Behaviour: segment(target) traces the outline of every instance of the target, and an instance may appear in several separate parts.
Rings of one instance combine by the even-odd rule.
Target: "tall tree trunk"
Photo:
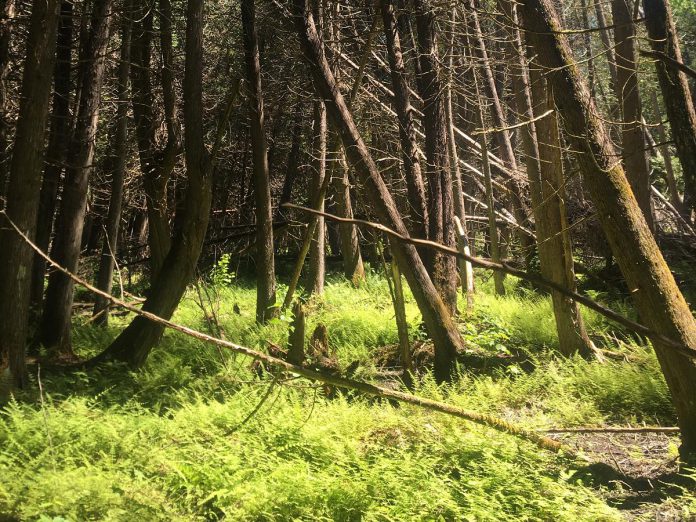
[[[311,165],[311,171],[309,196],[310,202],[320,198],[318,210],[324,211],[324,197],[320,194],[326,174],[327,136],[327,120],[326,107],[324,101],[316,101],[314,105],[313,148],[313,159]],[[325,222],[323,217],[318,217],[309,252],[310,257],[307,278],[307,292],[321,295],[324,289],[325,275]]]
[[[636,45],[636,30],[633,21],[633,13],[627,0],[613,0],[612,5],[614,28],[616,65],[616,93],[622,116],[622,156],[624,167],[635,196],[645,216],[650,228],[654,231],[654,221],[651,201],[650,174],[643,128],[642,105],[639,90]]]
[[[274,251],[272,207],[267,143],[265,134],[263,93],[262,89],[258,39],[256,29],[254,0],[242,0],[242,22],[247,76],[250,86],[250,115],[251,141],[253,160],[256,227],[256,263],[257,285],[256,320],[260,323],[264,323],[276,314],[276,289]]]
[[[108,163],[112,178],[109,203],[102,249],[96,283],[97,288],[105,292],[111,292],[115,260],[118,244],[122,209],[124,182],[129,150],[128,141],[128,86],[132,25],[132,0],[127,0],[122,17],[120,61],[117,74],[117,93],[118,105],[115,125],[113,154],[109,156]],[[105,326],[108,322],[109,302],[101,296],[95,298],[94,314],[97,317],[94,323]]]
[[[56,238],[51,249],[53,259],[71,272],[76,273],[80,253],[83,228],[85,220],[89,178],[92,172],[102,84],[111,17],[111,0],[96,0],[93,7],[89,41],[86,50],[83,72],[80,104],[77,116],[75,130],[68,147],[66,172],[59,213],[56,222]],[[74,282],[60,271],[53,271],[49,277],[41,328],[41,342],[55,355],[72,356],[70,332],[71,326]]]
[[[602,120],[577,69],[573,66],[572,53],[566,36],[559,32],[561,26],[551,0],[524,0],[522,7],[524,26],[538,56],[540,64],[548,72],[548,79],[553,89],[566,132],[578,157],[585,183],[595,206],[601,224],[633,297],[638,312],[646,326],[661,334],[694,349],[694,357],[686,357],[655,339],[653,343],[676,409],[682,437],[682,449],[684,453],[696,452],[696,322],[661,253],[634,196],[621,165],[615,162],[616,154]]]
[[[4,198],[7,182],[9,177],[10,165],[9,149],[10,129],[11,124],[8,117],[8,91],[7,78],[10,71],[10,47],[12,31],[12,25],[15,14],[15,0],[2,0],[0,3],[0,11],[2,18],[0,22],[0,199]]]
[[[340,132],[349,161],[360,178],[377,215],[381,222],[402,234],[408,235],[405,225],[370,153],[362,139],[328,64],[322,53],[322,44],[306,0],[293,0],[294,18],[303,51],[311,69],[316,90],[327,103],[327,107],[333,124]],[[435,288],[414,246],[397,242],[393,246],[393,254],[407,280],[420,309],[425,325],[435,345],[435,378],[441,381],[450,380],[454,368],[458,350],[463,348],[464,343],[448,310]]]
[[[35,0],[32,6],[22,84],[19,115],[17,123],[6,203],[4,207],[6,214],[0,227],[0,316],[0,367],[9,369],[14,385],[21,388],[26,384],[25,349],[28,328],[32,254],[31,248],[4,220],[9,219],[32,240],[35,232],[43,158],[45,130],[51,89],[51,74],[53,69],[60,2],[56,0]]]
[[[387,54],[390,66],[392,82],[394,93],[394,106],[399,123],[399,132],[409,205],[409,227],[413,236],[427,240],[429,224],[426,195],[418,153],[417,137],[406,72],[401,48],[400,37],[394,12],[393,0],[382,0],[380,1],[387,47]]]
[[[534,124],[538,141],[538,168],[534,168],[535,160],[531,159],[528,172],[535,216],[538,248],[542,276],[572,291],[577,291],[572,254],[572,248],[565,204],[565,184],[562,153],[563,149],[559,133],[557,116],[555,112],[539,120]],[[578,304],[571,299],[557,291],[552,291],[551,294],[560,351],[565,355],[579,354],[589,358],[595,350],[587,334]],[[537,116],[555,108],[553,90],[538,72],[534,72],[532,84],[533,101],[535,109],[533,114]]]
[[[563,146],[559,130],[552,90],[538,66],[528,67],[515,4],[508,0],[504,0],[501,5],[516,27],[510,33],[516,50],[519,68],[515,75],[514,89],[518,115],[524,120],[532,122],[535,116],[547,115],[534,123],[530,123],[522,128],[522,141],[527,160],[526,167],[536,225],[536,235],[541,271],[544,277],[572,291],[577,291],[572,253],[572,247],[565,205],[565,187],[563,157]],[[587,334],[579,306],[572,300],[557,291],[552,291],[551,296],[560,352],[566,355],[579,354],[589,357],[594,351],[594,347]],[[554,113],[548,114],[551,109]]]
[[[35,243],[43,252],[48,252],[55,214],[60,182],[71,132],[71,116],[70,105],[73,88],[71,78],[73,41],[73,0],[61,0],[55,64],[53,75],[54,90],[53,94],[48,145],[46,153],[46,165],[44,169],[40,195],[36,229]],[[31,301],[31,307],[40,315],[43,305],[44,288],[46,273],[46,262],[41,256],[33,254]]]
[[[425,135],[426,174],[429,190],[428,210],[429,228],[429,239],[451,247],[456,248],[454,224],[454,206],[447,131],[445,85],[441,77],[434,10],[430,0],[414,0],[421,72],[418,84],[423,100],[423,123]],[[430,251],[424,254],[425,260],[434,282],[450,312],[455,314],[457,307],[457,265],[454,257]]]
[[[175,165],[179,147],[170,130],[174,128],[173,122],[167,122],[168,141],[163,150],[157,148],[154,108],[155,103],[151,75],[151,65],[153,22],[153,11],[146,3],[140,3],[135,9],[131,54],[133,65],[130,70],[132,99],[132,104],[140,161],[146,198],[148,221],[148,242],[150,250],[150,260],[151,278],[154,280],[169,250],[171,243],[171,231],[168,214],[167,187],[170,176]],[[161,20],[168,18],[167,10],[169,3],[164,0],[160,6]],[[169,77],[166,73],[162,75],[163,92],[173,92],[173,86],[165,84]],[[165,48],[172,37],[163,36],[162,40]],[[160,28],[162,32],[171,27],[166,21]],[[171,109],[168,96],[165,117]],[[169,58],[170,54],[165,52],[162,58]],[[164,65],[164,71],[172,67]]]
[[[677,152],[682,168],[685,185],[684,204],[691,211],[696,211],[696,113],[687,80],[684,73],[673,68],[659,58],[655,63],[658,79]],[[668,0],[643,0],[646,26],[653,50],[679,62],[683,61],[676,29]]]
[[[194,274],[207,228],[212,198],[212,163],[204,144],[202,85],[203,59],[203,0],[188,0],[186,16],[185,72],[183,86],[184,112],[184,135],[187,182],[185,204],[181,217],[181,226],[174,239],[161,270],[152,284],[149,296],[143,305],[143,309],[164,318],[171,318]],[[159,340],[164,330],[162,325],[154,323],[143,317],[137,317],[128,326],[101,355],[94,359],[93,363],[111,359],[124,361],[134,368],[144,364],[152,348]]]

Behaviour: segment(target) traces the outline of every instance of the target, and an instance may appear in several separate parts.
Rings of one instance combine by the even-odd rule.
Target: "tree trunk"
[[[46,165],[44,169],[40,195],[36,229],[35,244],[44,252],[48,252],[52,233],[61,176],[71,133],[71,114],[70,105],[73,88],[71,80],[73,37],[73,0],[62,0],[60,8],[60,18],[58,30],[55,66],[53,74],[54,93],[53,94],[48,145],[46,153]],[[32,270],[31,307],[39,316],[43,306],[44,287],[46,274],[46,262],[40,255],[32,254],[34,258]]]
[[[155,104],[151,76],[151,63],[153,23],[153,11],[145,4],[136,5],[131,52],[133,65],[130,69],[133,113],[145,194],[148,219],[148,242],[150,250],[150,260],[151,278],[154,280],[169,250],[171,243],[171,231],[168,214],[167,185],[176,161],[178,150],[177,144],[168,142],[164,150],[157,149],[154,109]],[[164,88],[167,77],[165,73],[162,78]],[[166,21],[161,30],[168,28]],[[174,125],[167,124],[168,131]],[[161,7],[168,7],[166,1]],[[170,86],[162,91],[171,90]],[[167,18],[163,12],[161,18]],[[170,39],[164,37],[165,43]],[[164,57],[170,56],[165,52]]]
[[[345,277],[355,286],[359,286],[365,277],[363,262],[359,242],[357,226],[351,224],[340,223],[339,230],[342,257]],[[340,174],[335,177],[334,184],[337,212],[340,217],[352,219],[353,213],[350,190],[349,166],[346,159],[344,150],[340,150],[337,155],[337,160],[339,164]]]
[[[392,0],[380,0],[383,20],[394,95],[393,101],[399,124],[399,132],[409,205],[409,228],[413,236],[418,238],[427,239],[429,225],[426,194],[418,154],[417,137],[406,72],[401,48],[400,37],[394,13],[394,8]]]
[[[633,21],[633,13],[629,6],[629,0],[612,0],[615,43],[616,69],[616,93],[622,117],[622,156],[624,167],[635,196],[652,231],[655,227],[651,202],[650,174],[643,128],[642,105],[639,90],[636,45],[636,30]]]
[[[429,239],[456,249],[454,225],[454,206],[447,133],[447,125],[445,101],[445,86],[441,77],[438,53],[437,35],[434,12],[430,0],[415,0],[416,27],[418,36],[421,73],[418,84],[423,100],[423,124],[425,135],[426,175],[429,189],[428,211],[429,227]],[[431,251],[423,253],[428,268],[434,283],[451,313],[455,313],[457,308],[457,266],[455,258]]]
[[[127,0],[122,18],[120,61],[117,74],[117,96],[119,103],[117,110],[114,137],[114,148],[113,155],[109,156],[108,161],[112,177],[109,204],[102,249],[96,283],[97,288],[105,292],[111,293],[115,260],[118,244],[122,209],[124,182],[129,150],[128,141],[128,86],[132,24],[132,7],[131,0]],[[109,310],[109,302],[102,297],[96,296],[94,310],[95,324],[106,326],[108,322]]]
[[[565,185],[562,153],[563,149],[559,133],[556,112],[534,123],[538,147],[538,163],[536,167],[534,158],[530,158],[531,162],[527,165],[535,217],[538,249],[542,276],[572,291],[577,291],[572,254],[572,247],[565,205]],[[557,291],[552,291],[551,296],[559,343],[560,352],[568,356],[578,353],[584,357],[589,357],[594,353],[594,348],[587,334],[578,304],[571,299]],[[555,108],[553,90],[546,83],[541,75],[534,71],[531,91],[534,105],[533,114],[537,116]]]
[[[304,55],[310,66],[316,90],[327,103],[327,107],[333,124],[340,132],[349,161],[360,178],[376,214],[384,224],[404,235],[408,235],[405,225],[370,153],[362,139],[328,64],[321,51],[322,45],[306,0],[293,0],[294,18]],[[450,380],[454,369],[458,350],[463,348],[464,343],[447,308],[437,292],[416,250],[412,245],[398,243],[393,246],[393,252],[418,304],[426,327],[435,345],[435,377],[440,381]]]
[[[89,40],[85,53],[80,102],[75,129],[68,148],[65,177],[59,214],[56,220],[56,238],[51,249],[52,258],[59,264],[74,274],[77,270],[86,210],[89,178],[93,168],[94,153],[106,52],[109,39],[109,30],[111,18],[111,0],[96,0],[93,6]],[[70,337],[74,282],[60,271],[53,271],[49,277],[41,328],[41,341],[53,355],[73,356]]]
[[[258,41],[256,29],[254,0],[242,0],[242,22],[247,76],[250,86],[250,99],[251,109],[250,113],[251,143],[253,159],[256,229],[256,263],[257,285],[256,320],[260,323],[264,323],[276,314],[276,290],[273,233],[273,225],[268,152],[265,132],[264,107]]]
[[[2,18],[0,25],[0,199],[4,199],[7,182],[9,177],[10,165],[9,143],[10,135],[11,123],[8,117],[8,111],[9,107],[7,78],[10,71],[10,46],[11,40],[13,19],[15,15],[15,0],[2,0],[0,3],[0,11]]]
[[[309,196],[311,202],[318,200],[317,210],[324,211],[324,195],[320,194],[326,174],[327,136],[327,119],[325,103],[321,100],[314,103],[313,148],[313,158],[311,166],[310,188]],[[311,294],[321,295],[324,289],[325,269],[325,219],[318,216],[310,247],[310,257],[307,278],[307,291]]]
[[[202,88],[203,47],[203,0],[188,0],[186,18],[185,70],[183,86],[185,159],[188,180],[184,207],[181,216],[181,225],[159,273],[152,284],[149,296],[143,305],[143,309],[166,319],[172,316],[194,274],[207,229],[212,198],[212,164],[204,144]],[[105,360],[118,360],[127,362],[131,367],[136,368],[144,364],[153,346],[159,341],[164,330],[162,325],[140,316],[135,319],[93,363]]]
[[[610,85],[610,89],[616,92],[617,79],[618,75],[617,66],[615,59],[614,48],[610,40],[609,29],[604,29],[599,31],[607,62],[610,75],[609,77]],[[602,0],[594,0],[595,11],[597,19],[597,23],[600,28],[605,28],[609,25],[606,19]]]
[[[522,141],[527,159],[526,167],[536,225],[536,235],[541,271],[544,277],[572,291],[577,291],[565,201],[566,197],[561,139],[552,91],[538,66],[528,67],[520,30],[516,27],[511,30],[519,66],[514,86],[517,111],[521,119],[532,122],[534,118],[553,110],[554,114],[548,114],[534,123],[530,123],[521,129]],[[551,296],[560,350],[565,355],[580,354],[587,357],[593,354],[594,347],[586,332],[584,323],[578,304],[557,291],[552,291]],[[515,25],[519,25],[516,5],[507,0],[501,3],[505,11]]]
[[[696,211],[696,113],[686,77],[682,72],[671,67],[659,58],[655,63],[658,79],[677,152],[682,168],[685,185],[684,204],[690,211]],[[676,29],[668,0],[643,0],[646,26],[653,50],[679,62],[683,61]]]
[[[566,36],[559,32],[561,27],[551,0],[525,0],[522,4],[524,26],[538,56],[541,66],[548,72],[548,79],[553,89],[566,132],[578,157],[584,180],[613,253],[621,269],[643,322],[654,331],[694,349],[694,358],[685,357],[659,341],[654,341],[655,350],[673,399],[682,436],[682,449],[684,453],[696,452],[696,322],[667,265],[643,216],[620,164],[615,162],[616,154],[602,120],[577,69],[573,64],[571,50]]]
[[[21,92],[21,97],[5,207],[6,215],[0,228],[0,318],[0,367],[9,369],[13,385],[20,388],[26,384],[25,351],[28,327],[32,255],[31,247],[4,221],[9,219],[32,240],[35,234],[44,146],[44,138],[51,87],[51,78],[55,57],[56,36],[60,4],[58,0],[35,0],[32,6]]]

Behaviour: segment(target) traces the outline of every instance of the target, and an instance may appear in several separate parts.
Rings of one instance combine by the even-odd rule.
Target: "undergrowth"
[[[0,514],[24,520],[434,520],[620,520],[620,512],[606,505],[602,491],[583,484],[573,475],[579,465],[506,435],[422,410],[364,399],[349,393],[327,400],[324,389],[292,376],[257,375],[247,359],[168,331],[143,370],[134,373],[114,364],[86,373],[32,375],[32,388],[6,405],[0,416]],[[555,340],[550,303],[508,280],[508,297],[491,296],[487,281],[480,280],[474,311],[461,314],[460,328],[471,350],[506,362],[476,373],[462,366],[455,384],[438,388],[427,373],[420,380],[414,393],[505,417],[531,428],[619,423],[674,424],[675,418],[666,387],[653,353],[590,312],[584,316],[597,344],[619,356],[601,364],[580,359],[561,359],[554,355]],[[308,336],[320,321],[328,327],[330,344],[341,368],[358,360],[357,378],[383,381],[374,355],[398,340],[386,281],[371,272],[359,290],[338,279],[330,279],[324,297],[308,301]],[[173,320],[204,331],[220,330],[226,338],[255,349],[267,350],[270,343],[285,346],[290,318],[283,316],[260,328],[254,321],[254,287],[229,279],[207,288],[205,309],[216,316],[216,325],[205,319],[196,290],[191,290]],[[118,316],[103,330],[78,317],[74,335],[75,348],[85,357],[104,348],[129,319]],[[407,315],[413,340],[425,343],[415,301],[407,294]],[[696,501],[687,494],[680,501],[685,514],[694,513]]]

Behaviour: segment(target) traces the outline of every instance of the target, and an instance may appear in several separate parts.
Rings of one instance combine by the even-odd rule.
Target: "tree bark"
[[[430,0],[414,0],[419,49],[419,58],[421,73],[418,83],[423,101],[423,124],[425,136],[426,176],[428,180],[429,196],[428,203],[429,239],[456,248],[454,225],[454,204],[448,145],[445,97],[445,85],[441,77],[434,10]],[[455,314],[457,307],[457,267],[455,259],[440,253],[426,252],[424,260],[434,282],[450,312]]]
[[[311,202],[318,201],[317,210],[324,211],[324,195],[320,193],[326,176],[327,134],[327,120],[326,107],[324,101],[316,101],[314,105],[313,147],[313,159],[311,163],[311,171],[309,197]],[[323,217],[318,217],[311,242],[309,254],[310,256],[307,277],[307,291],[311,294],[321,295],[324,289],[325,275],[325,221]]]
[[[340,131],[348,159],[362,182],[378,217],[386,225],[404,235],[408,235],[405,225],[371,155],[362,139],[328,64],[321,51],[322,44],[306,0],[293,0],[294,18],[304,56],[308,62],[313,76],[315,88],[322,98],[327,101],[327,108],[333,124]],[[393,252],[419,306],[425,325],[435,345],[435,378],[441,381],[449,380],[454,370],[458,349],[463,349],[464,343],[447,308],[437,292],[416,250],[412,245],[398,244],[393,247]]]
[[[35,233],[43,159],[44,139],[51,88],[51,78],[55,57],[56,36],[60,4],[59,0],[35,0],[32,6],[22,84],[19,115],[17,123],[5,208],[7,218],[31,239]],[[0,231],[0,313],[0,366],[9,369],[13,385],[22,389],[26,383],[25,350],[28,329],[32,255],[31,247],[13,231],[3,216]]]
[[[82,235],[85,218],[89,180],[93,167],[96,135],[101,97],[101,89],[105,66],[105,56],[108,43],[112,0],[96,0],[92,8],[89,42],[86,48],[81,79],[81,94],[75,129],[68,148],[66,163],[66,173],[62,193],[60,210],[56,222],[56,238],[51,249],[52,258],[71,272],[76,273],[80,254]],[[54,355],[73,356],[70,337],[74,284],[70,278],[58,271],[54,271],[49,276],[41,328],[41,342]]]
[[[7,182],[9,178],[10,162],[9,146],[11,123],[8,117],[8,91],[7,78],[10,71],[10,46],[12,34],[12,22],[15,15],[15,0],[2,0],[0,3],[0,15],[2,19],[0,22],[0,199],[4,199]]]
[[[253,165],[254,192],[256,203],[255,207],[256,227],[256,270],[257,278],[256,320],[260,323],[264,323],[276,315],[276,291],[272,207],[268,158],[268,150],[265,131],[265,119],[258,40],[256,26],[254,0],[242,0],[242,24],[247,76],[250,86],[250,124]]]
[[[417,137],[406,72],[402,53],[399,33],[392,0],[380,0],[382,14],[387,47],[387,54],[390,67],[394,96],[393,101],[399,124],[399,133],[410,211],[408,217],[410,230],[413,236],[425,239],[429,237],[428,231],[429,225],[426,193],[418,153]]]
[[[685,185],[684,204],[691,211],[696,211],[696,114],[687,79],[683,73],[671,67],[662,60],[656,60],[655,65],[658,79],[677,152],[682,168]],[[670,6],[668,0],[643,0],[643,7],[645,15],[645,23],[653,51],[661,53],[679,62],[683,62],[679,41]]]
[[[117,110],[114,137],[114,152],[107,160],[112,177],[109,203],[102,249],[96,283],[97,288],[107,293],[111,293],[115,260],[118,244],[123,200],[124,182],[129,150],[128,135],[128,94],[132,24],[132,0],[127,0],[122,17],[120,61],[117,74],[117,98],[119,104]],[[109,309],[109,303],[106,299],[96,296],[94,306],[95,324],[104,326],[108,325]]]
[[[338,228],[340,237],[341,249],[345,277],[355,286],[359,286],[365,277],[363,262],[360,247],[357,226],[350,224],[341,223]],[[337,155],[337,161],[339,165],[339,174],[334,177],[334,192],[339,217],[353,219],[353,213],[350,190],[350,180],[349,173],[350,169],[345,156],[345,152],[341,149]]]
[[[212,198],[212,163],[204,144],[202,88],[203,56],[203,0],[188,0],[186,15],[185,69],[183,86],[185,159],[188,180],[184,206],[182,210],[180,227],[159,273],[152,284],[149,295],[142,309],[164,318],[171,318],[194,274],[207,228]],[[160,339],[164,329],[163,325],[140,316],[133,320],[105,351],[93,360],[92,364],[107,360],[121,360],[136,368],[144,364],[152,348]]]
[[[39,201],[35,240],[36,245],[44,252],[48,252],[53,228],[60,182],[71,132],[71,113],[70,106],[73,89],[71,78],[73,41],[73,0],[61,0],[55,64],[53,75],[54,90],[53,94],[48,145]],[[44,288],[46,273],[46,261],[40,256],[34,255],[32,271],[31,308],[40,316],[43,306]]]
[[[633,20],[633,13],[629,6],[629,0],[612,0],[615,44],[616,74],[616,93],[622,116],[622,156],[624,167],[635,196],[652,231],[655,227],[651,202],[650,173],[643,128],[642,103],[640,97],[638,78],[636,44],[636,30]]]
[[[165,107],[165,116],[167,120],[168,140],[163,149],[158,148],[156,136],[156,126],[154,110],[155,103],[151,75],[152,34],[153,30],[153,11],[146,3],[136,5],[132,42],[131,57],[133,64],[130,70],[133,113],[145,194],[148,219],[148,241],[150,252],[150,264],[151,280],[155,279],[171,246],[171,230],[168,213],[167,186],[180,148],[171,118],[172,105],[170,99],[174,97],[164,93],[173,92],[173,86],[167,83],[167,79],[172,77],[166,73],[173,65],[164,63],[162,79],[163,95],[168,98]],[[162,0],[160,7],[161,30],[163,35],[171,26],[167,21],[171,16],[171,7],[167,0]],[[171,43],[171,35],[161,37],[164,49]],[[171,57],[171,53],[164,51],[163,61]]]
[[[556,12],[550,0],[524,0],[522,7],[524,26],[538,56],[541,66],[548,71],[548,79],[553,89],[566,132],[578,157],[586,185],[595,206],[601,224],[633,297],[638,313],[649,328],[686,346],[693,347],[694,357],[686,357],[656,339],[654,347],[674,402],[682,435],[682,450],[684,454],[696,451],[696,322],[667,265],[643,216],[620,164],[615,161],[616,154],[602,120],[573,60],[567,37],[559,32],[561,28]]]

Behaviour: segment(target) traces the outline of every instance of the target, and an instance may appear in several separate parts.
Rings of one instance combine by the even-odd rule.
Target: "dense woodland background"
[[[281,0],[0,0],[0,438],[1,442],[0,520],[164,519],[509,520],[685,519],[696,515],[692,467],[696,450],[696,204],[696,6],[691,0]]]

